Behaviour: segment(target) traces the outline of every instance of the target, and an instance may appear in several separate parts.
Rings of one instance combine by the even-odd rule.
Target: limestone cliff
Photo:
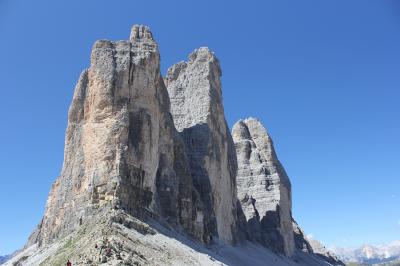
[[[96,41],[91,52],[90,67],[82,72],[76,87],[69,111],[65,142],[64,161],[61,173],[51,187],[44,216],[38,227],[31,235],[25,248],[6,265],[61,265],[71,259],[74,265],[220,265],[224,263],[231,265],[328,265],[322,254],[316,256],[300,228],[293,220],[291,212],[291,187],[289,179],[277,158],[272,141],[262,124],[254,119],[241,120],[234,127],[231,135],[225,119],[222,96],[221,71],[218,59],[208,48],[199,48],[190,55],[187,62],[181,62],[168,69],[167,76],[163,79],[160,73],[160,57],[158,47],[148,27],[134,25],[128,41]]]
[[[277,157],[270,137],[265,129],[258,120],[250,118],[251,119],[241,120],[234,125],[232,132],[235,144],[239,168],[237,177],[238,197],[240,201],[248,223],[248,230],[251,239],[258,241],[270,248],[290,256],[294,254],[295,248],[291,211],[291,185],[288,177]]]
[[[181,62],[169,68],[165,81],[171,101],[171,111],[175,125],[184,140],[190,163],[193,182],[200,194],[206,209],[209,230],[223,241],[234,243],[237,229],[236,205],[237,201],[235,180],[237,168],[236,157],[232,138],[225,119],[222,101],[221,77],[221,71],[218,59],[208,48],[203,47],[190,54],[188,62]]]
[[[82,72],[75,91],[69,113],[68,125],[66,133],[64,162],[61,174],[53,184],[47,203],[45,215],[37,232],[31,242],[45,243],[73,231],[103,208],[111,208],[122,209],[138,217],[142,217],[148,214],[166,219],[170,224],[178,224],[200,239],[204,237],[201,204],[192,185],[192,180],[182,141],[176,131],[169,111],[170,107],[169,97],[160,73],[160,58],[157,46],[148,28],[144,26],[133,26],[129,41],[112,42],[104,40],[95,42],[92,50],[90,68]]]
[[[271,249],[289,256],[295,256],[300,252],[314,255],[315,254],[333,265],[343,265],[343,263],[333,255],[327,252],[323,252],[316,250],[292,216],[292,208],[291,185],[290,181],[285,171],[276,154],[272,140],[268,133],[259,120],[252,118],[238,121],[234,126],[232,132],[236,150],[238,163],[238,172],[237,176],[238,196],[247,221],[247,232],[250,240],[258,242]]]

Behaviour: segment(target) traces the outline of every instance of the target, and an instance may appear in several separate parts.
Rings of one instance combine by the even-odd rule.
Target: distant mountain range
[[[348,263],[359,263],[369,265],[379,264],[384,263],[388,263],[400,260],[400,241],[395,241],[391,243],[386,245],[364,245],[360,247],[355,249],[349,248],[337,248],[339,247],[330,248],[330,251],[336,254],[339,258]]]
[[[6,255],[4,256],[0,256],[0,264],[1,264],[7,261],[11,256],[10,255]]]

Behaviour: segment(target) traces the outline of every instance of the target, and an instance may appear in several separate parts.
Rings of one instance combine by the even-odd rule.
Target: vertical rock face
[[[281,252],[288,256],[292,256],[295,250],[295,246],[291,212],[291,185],[288,176],[276,156],[272,141],[267,132],[258,120],[250,118],[251,119],[241,120],[234,125],[232,133],[236,149],[238,164],[237,184],[238,192],[238,197],[242,205],[242,208],[247,220],[247,226],[250,239],[260,242],[276,251]]]
[[[171,101],[171,111],[175,125],[184,140],[190,163],[194,186],[199,192],[206,211],[206,228],[212,234],[227,242],[234,242],[237,225],[236,202],[237,204],[235,179],[237,168],[236,158],[232,138],[225,120],[222,100],[221,83],[220,79],[221,71],[218,60],[208,48],[201,48],[190,54],[188,62],[181,62],[169,68],[165,81]]]
[[[48,200],[44,217],[31,242],[46,243],[59,236],[70,232],[91,216],[106,207],[122,209],[137,216],[142,216],[149,212],[157,216],[163,217],[172,224],[178,224],[198,238],[203,238],[203,226],[201,205],[196,192],[193,188],[191,174],[184,149],[184,144],[175,128],[169,111],[170,107],[169,97],[161,76],[159,63],[160,59],[158,48],[149,29],[144,26],[133,26],[129,41],[97,41],[92,48],[90,68],[82,73],[76,88],[70,109],[65,144],[65,157],[61,174],[53,185]]]
[[[242,238],[243,231],[250,241],[258,242],[273,250],[289,256],[293,255],[296,249],[312,255],[313,250],[291,214],[291,187],[289,179],[277,158],[271,139],[262,124],[254,119],[241,120],[234,126],[232,138],[224,116],[221,87],[221,70],[217,57],[207,48],[200,48],[192,53],[187,62],[181,62],[171,67],[163,81],[160,72],[160,57],[158,48],[148,27],[133,26],[129,41],[114,42],[103,40],[95,42],[92,50],[90,67],[83,71],[76,86],[68,116],[63,167],[60,175],[52,186],[47,202],[45,214],[37,229],[29,238],[27,247],[37,243],[39,257],[44,259],[43,250],[56,240],[64,241],[63,236],[82,242],[83,250],[74,245],[76,261],[85,258],[92,260],[91,252],[86,241],[96,241],[105,235],[118,239],[119,256],[109,259],[121,262],[123,252],[127,252],[126,263],[132,265],[131,254],[138,254],[141,262],[150,261],[135,251],[135,247],[148,249],[148,257],[165,252],[161,246],[154,245],[154,239],[147,238],[147,242],[140,243],[132,238],[138,234],[151,231],[142,219],[150,216],[209,244],[214,236],[227,243],[234,243]],[[61,250],[53,251],[64,259],[64,245]],[[125,250],[123,244],[126,239],[129,249]]]

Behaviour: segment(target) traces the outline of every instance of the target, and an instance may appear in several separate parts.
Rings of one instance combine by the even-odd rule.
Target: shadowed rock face
[[[237,229],[236,198],[236,184],[235,179],[237,168],[236,158],[232,138],[225,120],[222,99],[221,83],[220,79],[221,73],[219,62],[213,53],[207,48],[202,47],[190,54],[188,62],[181,62],[169,68],[165,81],[171,101],[171,111],[175,125],[184,140],[190,163],[193,182],[200,195],[207,213],[207,228],[210,232],[226,242],[234,242]]]
[[[288,177],[282,166],[278,160],[274,150],[273,143],[265,129],[258,120],[250,118],[251,119],[241,120],[234,125],[232,133],[235,144],[239,168],[237,177],[238,197],[247,220],[248,235],[250,239],[260,242],[278,252],[282,252],[288,256],[294,255],[295,247],[291,211],[291,185]]]
[[[67,253],[80,265],[92,264],[93,257],[115,263],[159,265],[166,261],[190,264],[199,260],[200,253],[182,255],[183,243],[179,248],[167,247],[162,243],[172,243],[170,237],[143,238],[146,234],[157,235],[157,230],[150,228],[149,224],[177,238],[184,239],[178,232],[185,232],[200,241],[211,244],[213,236],[231,244],[246,237],[251,241],[260,243],[272,250],[293,257],[280,260],[285,265],[298,265],[296,259],[302,259],[302,265],[326,265],[314,256],[312,248],[291,216],[291,184],[275,153],[272,142],[264,127],[255,119],[240,120],[234,127],[232,138],[225,120],[222,98],[219,61],[207,47],[195,50],[186,62],[181,62],[171,67],[164,81],[160,74],[160,57],[158,48],[148,27],[134,25],[129,41],[97,41],[92,48],[90,68],[83,71],[76,86],[68,117],[63,166],[61,173],[51,188],[44,217],[29,239],[27,245],[15,262],[29,258],[33,265],[40,260],[46,265],[63,264]],[[88,243],[98,243],[103,235],[112,238],[114,257],[106,258]],[[265,265],[264,259],[256,259],[261,248],[244,241],[244,252],[254,251],[242,261],[249,264]],[[274,265],[279,256],[267,256]],[[334,258],[319,254],[323,258],[335,262]],[[171,261],[169,250],[175,254]]]
[[[70,109],[66,134],[64,162],[62,172],[53,185],[48,198],[45,215],[37,232],[32,235],[30,242],[45,243],[74,230],[81,223],[105,207],[122,209],[136,216],[142,217],[149,212],[156,216],[162,217],[172,224],[178,224],[198,238],[203,239],[203,226],[201,205],[197,193],[193,188],[191,174],[184,149],[184,144],[176,130],[169,112],[170,106],[169,97],[161,76],[159,63],[160,59],[158,48],[148,28],[144,26],[133,26],[129,41],[97,41],[92,48],[90,68],[82,73],[78,82]]]
[[[292,220],[294,235],[295,245],[296,249],[306,253],[313,253],[313,250],[310,244],[306,239],[306,237],[303,231],[299,226],[295,220],[294,219]]]

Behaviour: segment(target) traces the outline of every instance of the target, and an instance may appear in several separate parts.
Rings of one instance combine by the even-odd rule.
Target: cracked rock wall
[[[44,217],[38,227],[29,238],[27,246],[37,243],[42,246],[53,242],[104,216],[113,209],[142,220],[151,217],[205,243],[212,243],[213,236],[227,243],[234,244],[246,237],[251,241],[260,243],[277,252],[292,256],[296,249],[308,253],[313,253],[309,243],[291,215],[291,187],[289,179],[277,158],[272,141],[264,127],[255,119],[241,120],[234,126],[232,136],[225,120],[221,86],[221,67],[214,53],[205,47],[195,50],[186,62],[180,62],[169,68],[164,80],[160,73],[160,57],[157,45],[148,27],[134,25],[128,41],[97,41],[92,47],[90,68],[83,71],[76,86],[68,116],[63,167],[60,175],[53,184],[48,198]]]
[[[80,224],[106,207],[122,209],[129,213],[141,217],[149,213],[178,226],[200,239],[204,238],[204,226],[202,208],[198,194],[193,187],[188,160],[184,151],[184,144],[174,126],[170,112],[170,103],[167,91],[160,73],[160,58],[157,46],[149,29],[144,26],[133,26],[129,41],[112,42],[105,40],[97,41],[92,48],[90,68],[82,73],[76,87],[69,113],[65,144],[64,162],[61,174],[52,186],[47,202],[45,214],[37,231],[32,236],[29,242],[47,243],[58,237],[74,231]]]
[[[236,198],[236,185],[235,178],[237,169],[236,156],[232,139],[225,119],[222,101],[221,80],[220,81],[221,71],[218,59],[208,48],[202,47],[190,54],[188,62],[180,62],[169,68],[165,81],[171,101],[171,111],[175,125],[184,140],[190,163],[193,182],[201,197],[206,210],[206,227],[213,235],[217,235],[222,240],[229,243],[234,243],[237,229]]]
[[[248,235],[251,240],[259,242],[272,249],[290,256],[294,254],[295,247],[291,211],[291,186],[290,181],[285,171],[277,158],[272,141],[266,130],[258,120],[252,118],[244,120],[241,120],[234,125],[232,133],[235,144],[239,168],[237,176],[238,197],[247,220]]]

